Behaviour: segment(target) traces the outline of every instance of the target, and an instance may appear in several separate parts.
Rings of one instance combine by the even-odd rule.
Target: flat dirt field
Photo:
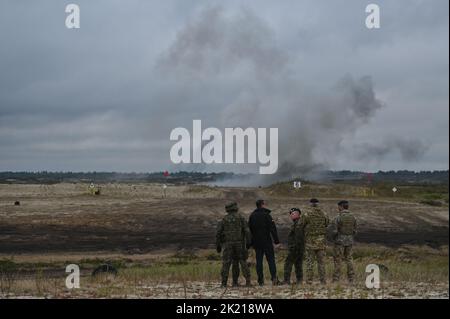
[[[96,287],[80,291],[94,297],[126,296],[147,297],[200,297],[186,287],[207,287],[199,289],[201,297],[228,297],[216,286],[219,280],[220,258],[213,250],[216,224],[224,215],[224,204],[231,200],[238,201],[242,215],[248,216],[253,209],[255,200],[259,198],[265,198],[278,228],[281,240],[285,244],[289,226],[288,209],[292,207],[306,208],[311,193],[281,194],[270,188],[228,188],[197,185],[187,186],[168,186],[165,198],[161,184],[133,184],[118,183],[101,185],[101,196],[88,195],[86,183],[64,183],[53,185],[19,184],[0,185],[0,259],[15,269],[17,276],[13,279],[16,286],[31,275],[36,281],[36,271],[46,278],[64,278],[64,264],[70,261],[82,264],[82,275],[87,277],[96,265],[106,261],[119,263],[119,269],[139,269],[140,280],[151,280],[145,285],[155,288],[136,292],[136,285],[133,293],[108,291],[99,295]],[[381,263],[384,255],[396,262],[405,263],[412,272],[422,271],[413,267],[417,254],[424,254],[424,271],[430,271],[430,275],[420,279],[425,291],[432,287],[429,293],[415,292],[411,295],[406,292],[391,296],[387,292],[371,294],[343,291],[343,297],[448,297],[448,234],[449,214],[447,205],[436,207],[394,198],[372,198],[354,197],[350,194],[344,198],[350,201],[352,211],[358,219],[359,229],[357,240],[362,256],[358,262],[370,262],[372,253]],[[67,293],[65,288],[55,288],[58,293],[14,288],[4,283],[9,290],[3,289],[3,296],[22,296],[79,297],[73,292]],[[342,198],[335,194],[330,194],[326,197],[318,195],[323,208],[332,219],[336,213],[336,202]],[[287,293],[294,298],[313,297],[334,297],[330,291],[317,289],[312,292],[292,292],[290,287]],[[177,278],[178,271],[186,273],[186,267],[192,264],[206,266],[204,281],[201,275],[193,273],[191,277]],[[402,283],[397,282],[390,287],[401,285],[402,289],[422,287],[401,274]],[[247,297],[283,297],[283,293],[270,292],[261,290],[261,294],[247,294]],[[166,264],[174,267],[173,272],[159,274],[156,266]],[[429,263],[437,263],[433,258],[439,258],[439,269],[430,269]],[[283,253],[282,249],[278,254],[281,272]],[[152,264],[156,270],[150,274],[145,271]],[[361,268],[361,285],[364,284],[364,268]],[[243,288],[236,293],[240,296],[246,294]],[[173,292],[166,289],[171,281]],[[14,205],[14,201],[21,201],[19,206]],[[160,290],[165,293],[155,295]]]

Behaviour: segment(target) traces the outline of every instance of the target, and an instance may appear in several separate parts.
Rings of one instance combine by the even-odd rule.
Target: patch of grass
[[[213,252],[211,253],[210,253],[205,256],[206,260],[214,261],[218,261],[221,260],[221,255],[217,253]]]
[[[3,259],[1,260],[0,261],[0,293],[4,295],[8,295],[10,293],[16,279],[17,264],[11,259]]]
[[[168,265],[187,265],[194,262],[200,258],[199,256],[195,255],[195,253],[191,251],[187,251],[181,250],[176,252],[173,256],[166,261],[167,266]]]
[[[82,288],[69,291],[65,288],[65,274],[53,278],[45,276],[43,272],[36,269],[35,276],[29,279],[21,279],[3,283],[2,295],[29,295],[45,297],[59,296],[74,297],[86,295],[101,298],[131,296],[143,297],[148,296],[172,297],[172,287],[179,286],[186,296],[189,290],[192,294],[192,283],[202,282],[206,287],[220,283],[221,260],[216,259],[218,255],[213,250],[197,255],[192,252],[181,251],[171,256],[154,259],[150,262],[145,260],[133,261],[131,265],[123,259],[117,259],[125,263],[116,276],[82,276],[80,284]],[[366,265],[371,264],[385,265],[380,269],[381,284],[391,288],[396,285],[423,283],[433,285],[437,284],[448,283],[448,246],[435,249],[429,247],[405,246],[398,249],[374,245],[355,245],[354,252],[355,281],[359,291],[350,292],[345,284],[346,274],[346,267],[343,263],[342,285],[330,285],[324,289],[324,296],[330,298],[365,298],[373,296],[373,292],[365,291]],[[327,282],[330,282],[334,269],[332,256],[328,250],[326,261]],[[283,278],[283,268],[285,251],[277,252],[277,265],[279,278]],[[9,269],[12,274],[18,265],[12,260],[0,260],[0,269]],[[286,287],[286,294],[295,299],[299,292],[304,290],[304,286],[294,286]],[[254,252],[250,251],[249,261],[253,284],[256,283],[255,259]],[[315,296],[317,291],[321,287],[313,287],[304,294],[304,298]],[[270,277],[266,261],[264,261],[264,270],[268,288],[270,288]],[[102,258],[92,260],[84,260],[85,265],[103,263]],[[211,288],[204,288],[197,291],[199,295],[211,293]],[[262,296],[271,297],[271,290],[267,289],[260,292]],[[156,293],[153,288],[156,285],[163,285]],[[294,272],[290,278],[295,281]],[[231,284],[231,268],[229,282]],[[406,297],[400,293],[398,297]],[[315,272],[317,281],[317,266]],[[259,290],[255,287],[254,293]]]
[[[340,182],[325,184],[319,184],[305,181],[302,186],[301,191],[292,187],[292,181],[273,184],[266,189],[271,193],[281,196],[302,196],[309,197],[313,196],[322,197],[346,197],[350,196],[354,197],[371,198],[394,198],[398,200],[410,200],[419,202],[424,201],[434,201],[448,204],[449,200],[449,189],[447,184],[414,184],[386,182],[375,182],[370,185],[360,182]],[[394,195],[391,189],[395,186],[398,190]]]
[[[0,259],[0,273],[3,273],[15,271],[18,269],[18,264],[11,258],[2,258],[4,259]]]

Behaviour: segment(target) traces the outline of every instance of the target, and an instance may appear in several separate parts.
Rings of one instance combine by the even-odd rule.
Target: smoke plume
[[[417,161],[425,154],[429,147],[429,146],[421,141],[413,139],[405,139],[397,137],[393,137],[389,139],[385,139],[381,145],[367,144],[360,145],[356,147],[356,153],[358,157],[362,160],[368,160],[379,161],[391,154],[395,152],[398,152],[403,160],[407,162]]]
[[[182,94],[180,98],[186,107],[186,126],[195,118],[199,118],[211,125],[219,128],[230,127],[279,127],[279,172],[271,176],[262,176],[251,184],[267,184],[278,180],[304,176],[326,168],[333,163],[335,155],[342,151],[341,142],[369,122],[384,105],[376,96],[371,76],[354,76],[346,73],[334,81],[334,86],[308,85],[309,81],[302,76],[302,67],[307,61],[298,59],[296,52],[281,49],[275,33],[268,24],[248,10],[228,12],[219,7],[210,7],[180,30],[175,41],[161,57],[157,67],[158,73],[163,74],[161,81]],[[399,150],[403,158],[407,159],[420,156],[426,150],[422,147],[417,147],[420,142],[393,140],[381,148],[365,146],[363,152],[358,153],[362,160],[377,152],[380,158],[391,152]]]

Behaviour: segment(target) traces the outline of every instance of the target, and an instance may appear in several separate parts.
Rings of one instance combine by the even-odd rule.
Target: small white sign
[[[391,190],[395,193],[397,192],[397,188],[395,187]]]

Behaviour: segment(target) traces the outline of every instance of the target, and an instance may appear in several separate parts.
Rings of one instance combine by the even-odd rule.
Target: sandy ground
[[[316,284],[309,286],[275,286],[267,285],[263,287],[256,286],[250,287],[230,287],[225,289],[216,283],[194,282],[186,282],[184,283],[158,283],[143,285],[136,285],[126,293],[121,292],[121,287],[117,285],[113,288],[109,286],[98,286],[81,289],[67,290],[56,293],[46,293],[39,296],[33,295],[16,295],[0,294],[0,298],[16,298],[20,299],[33,298],[106,298],[157,299],[168,299],[172,298],[179,299],[405,299],[449,299],[449,287],[446,283],[433,284],[421,282],[398,283],[386,282],[378,289],[368,289],[361,285],[354,286],[330,284],[324,286]]]
[[[201,251],[214,249],[215,231],[218,220],[224,216],[224,204],[232,200],[237,201],[243,215],[248,216],[253,209],[255,200],[259,198],[266,199],[278,228],[281,240],[285,244],[290,222],[287,211],[292,207],[306,208],[311,194],[281,195],[262,188],[230,188],[198,186],[168,186],[165,198],[160,184],[112,184],[102,185],[102,194],[98,196],[87,195],[87,184],[64,183],[55,185],[0,185],[0,258],[12,258],[17,263],[55,263],[56,267],[47,266],[44,274],[50,284],[66,276],[61,264],[84,259],[127,260],[131,263],[150,264],[161,258],[168,258],[178,251]],[[0,295],[0,297],[28,298],[32,297],[59,298],[225,298],[448,298],[448,282],[419,282],[383,282],[382,289],[372,290],[365,288],[363,281],[351,287],[345,285],[309,286],[296,286],[237,288],[221,289],[217,282],[206,282],[194,281],[169,283],[165,282],[137,283],[133,286],[121,287],[119,282],[88,286],[82,289],[69,291],[63,287],[53,294],[47,291],[41,294]],[[347,196],[351,203],[351,209],[359,221],[358,244],[390,246],[395,251],[401,251],[405,245],[434,247],[438,252],[448,245],[448,207],[435,207],[389,198],[373,199]],[[336,214],[336,203],[340,198],[335,195],[320,199],[323,208],[332,219]],[[24,281],[35,290],[40,281],[32,270],[25,270],[19,277],[19,282]],[[14,201],[20,201],[20,206],[15,206]]]

